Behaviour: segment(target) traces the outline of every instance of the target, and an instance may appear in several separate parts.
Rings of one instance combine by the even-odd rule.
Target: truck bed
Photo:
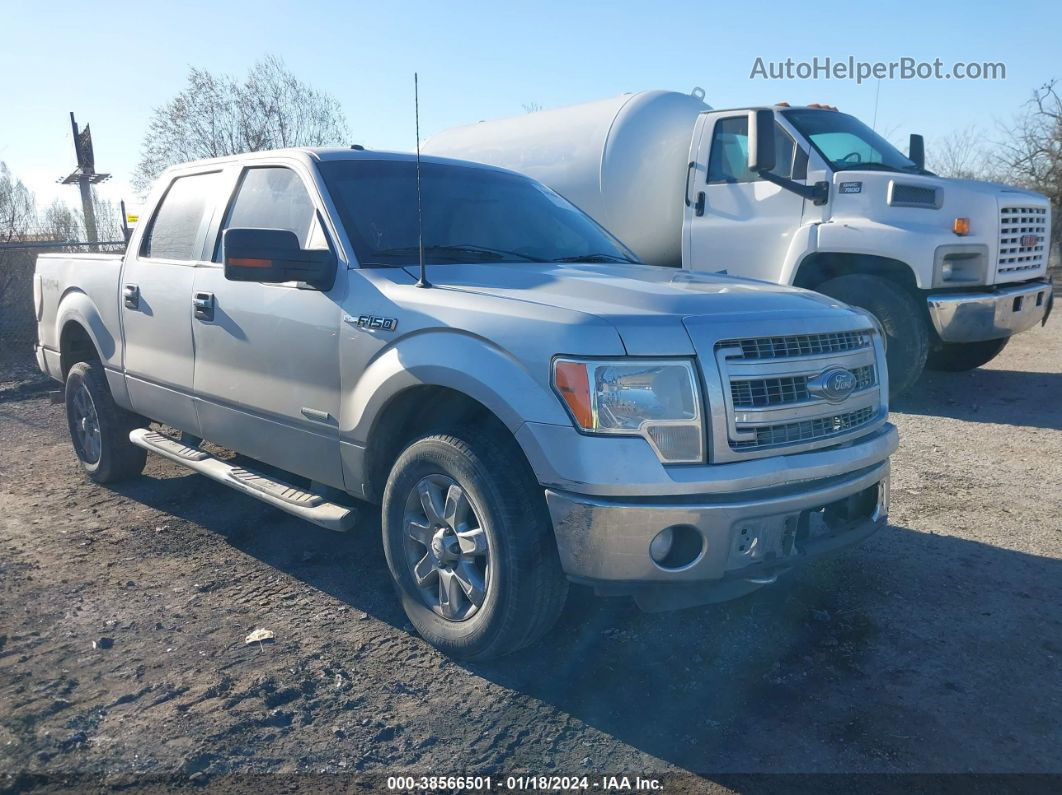
[[[93,338],[105,366],[120,368],[121,345],[113,336],[120,328],[119,283],[123,254],[42,254],[37,258],[34,279],[34,297],[38,326],[39,362],[46,373],[54,378],[63,378],[59,363],[60,342],[65,324],[75,320],[80,321]]]

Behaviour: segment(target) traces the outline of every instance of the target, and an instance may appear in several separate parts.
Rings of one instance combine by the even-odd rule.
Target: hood
[[[752,280],[645,265],[540,263],[492,263],[484,264],[429,264],[427,276],[434,287],[489,295],[595,315],[616,326],[630,355],[678,355],[694,353],[682,323],[684,318],[694,316],[722,322],[730,320],[802,318],[822,314],[836,316],[839,310],[854,312],[835,300],[809,291]]]

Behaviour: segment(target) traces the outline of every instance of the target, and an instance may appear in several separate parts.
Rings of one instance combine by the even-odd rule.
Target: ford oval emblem
[[[1020,248],[1030,248],[1034,247],[1040,243],[1041,239],[1040,235],[1030,234],[1021,236],[1020,241]]]
[[[812,395],[833,402],[840,402],[850,396],[857,386],[856,377],[851,371],[840,367],[831,368],[808,380],[807,385],[808,392]]]

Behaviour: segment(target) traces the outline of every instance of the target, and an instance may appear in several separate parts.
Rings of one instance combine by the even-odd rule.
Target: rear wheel
[[[888,279],[868,274],[850,274],[826,281],[814,288],[819,292],[868,311],[876,317],[884,329],[887,339],[887,361],[890,391],[890,396],[895,397],[909,390],[921,374],[925,366],[929,349],[929,334],[921,307],[914,295]]]
[[[977,368],[987,363],[993,359],[1002,351],[1009,341],[1009,337],[999,339],[965,343],[940,343],[940,347],[933,350],[928,356],[927,367],[932,370],[958,372],[965,371]]]
[[[66,411],[72,442],[81,466],[91,479],[99,483],[115,482],[137,476],[142,472],[146,462],[146,451],[132,444],[128,439],[129,432],[144,422],[138,416],[124,410],[115,404],[108,387],[102,365],[97,361],[78,363],[72,366],[67,375],[65,390]]]
[[[426,640],[449,655],[465,659],[485,659],[510,653],[537,640],[553,625],[563,606],[567,590],[542,493],[514,443],[502,434],[463,430],[450,433],[429,435],[411,443],[399,457],[388,478],[383,497],[382,519],[385,554],[407,617]]]

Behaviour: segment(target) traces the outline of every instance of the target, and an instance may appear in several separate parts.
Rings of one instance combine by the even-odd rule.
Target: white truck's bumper
[[[932,293],[927,296],[929,313],[935,328],[942,341],[950,343],[973,342],[1003,338],[1022,332],[1045,320],[1052,304],[1052,286],[1048,280],[1039,280],[1023,284],[996,288],[986,292]]]

